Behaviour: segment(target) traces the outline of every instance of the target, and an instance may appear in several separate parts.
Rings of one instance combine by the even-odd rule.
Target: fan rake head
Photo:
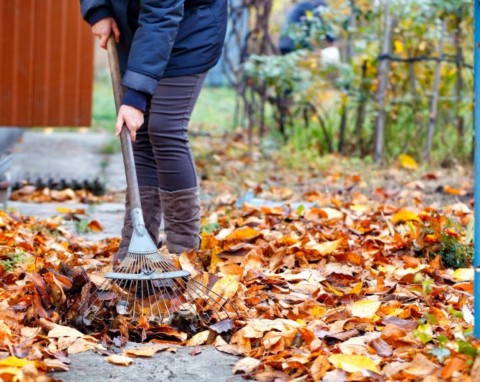
[[[123,316],[133,322],[138,322],[142,317],[151,322],[171,324],[179,317],[192,321],[198,320],[201,326],[237,317],[237,310],[232,303],[221,295],[221,291],[216,291],[214,285],[209,285],[208,280],[197,279],[192,277],[188,271],[178,269],[171,259],[155,250],[155,253],[145,253],[137,254],[129,252],[121,264],[96,284],[92,284],[89,291],[82,296],[84,300],[79,309],[77,319],[84,325],[92,325],[97,318],[103,321],[106,317]]]

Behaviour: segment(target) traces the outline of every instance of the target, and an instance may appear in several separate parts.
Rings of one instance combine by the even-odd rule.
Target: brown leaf
[[[377,354],[382,357],[389,357],[393,354],[393,350],[391,346],[387,343],[381,339],[377,339],[372,342],[373,347],[374,347]]]
[[[131,357],[152,357],[157,353],[168,349],[173,345],[169,344],[154,344],[150,345],[147,345],[132,349],[126,349],[123,351],[124,355]]]
[[[94,220],[93,220],[89,222],[87,226],[92,232],[101,232],[103,231],[103,227],[102,226],[98,221]]]

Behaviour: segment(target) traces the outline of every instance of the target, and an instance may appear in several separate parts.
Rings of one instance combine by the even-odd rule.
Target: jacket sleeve
[[[184,7],[185,0],[143,0],[138,22],[139,26],[135,33],[128,60],[127,69],[122,80],[122,84],[131,89],[152,95],[156,88],[157,84],[164,72],[170,56],[175,40],[180,23],[183,17]]]
[[[104,18],[110,17],[112,16],[111,5],[110,0],[80,0],[80,2],[82,17],[91,25],[93,25],[100,20]]]

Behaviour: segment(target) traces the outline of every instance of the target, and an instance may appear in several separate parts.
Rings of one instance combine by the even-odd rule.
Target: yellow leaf
[[[362,318],[372,318],[375,314],[381,305],[380,301],[369,299],[365,299],[356,302],[351,305],[350,308],[352,316]]]
[[[325,307],[316,305],[318,306],[316,306],[314,307],[311,312],[312,316],[316,318],[323,316],[326,312],[327,310]]]
[[[406,169],[414,170],[418,169],[418,164],[414,158],[406,154],[400,154],[399,157],[400,166]]]
[[[14,356],[10,356],[1,360],[0,361],[0,366],[4,366],[20,368],[31,364],[35,366],[36,362],[27,360],[22,358],[19,358]]]
[[[209,270],[211,273],[215,273],[216,272],[217,264],[223,262],[223,261],[218,255],[218,254],[223,252],[223,249],[217,246],[215,247],[214,247],[211,253],[211,261]]]
[[[378,373],[378,369],[373,360],[365,356],[355,355],[337,354],[329,356],[328,360],[336,367],[351,373],[360,372],[364,370],[369,370]]]
[[[361,290],[362,292],[363,282],[358,282],[358,283],[354,285],[351,289],[349,293],[352,294],[360,294]]]
[[[412,211],[405,209],[401,209],[394,213],[394,214],[392,218],[392,222],[395,224],[411,221],[420,221],[418,214]]]
[[[72,210],[66,207],[60,206],[56,208],[55,211],[59,213],[66,214],[70,213]]]
[[[319,244],[307,245],[306,249],[312,249],[318,252],[322,255],[328,255],[332,253],[338,248],[342,241],[342,238],[337,240],[324,242]]]
[[[187,342],[187,346],[190,346],[194,347],[195,346],[204,345],[207,341],[209,337],[210,332],[209,330],[205,330],[195,335]]]
[[[400,41],[396,40],[394,42],[394,50],[398,53],[402,53],[404,51],[404,47],[402,43]]]
[[[105,358],[106,361],[113,364],[123,366],[128,366],[132,364],[133,363],[133,359],[129,357],[121,355],[115,354],[114,354]]]
[[[456,269],[453,273],[453,278],[457,281],[463,282],[466,281],[472,281],[474,276],[474,272],[473,268],[458,268],[460,269]]]
[[[238,289],[240,285],[237,277],[233,276],[225,276],[216,282],[212,288],[212,298],[217,299],[221,297],[227,300],[231,298],[236,294]]]

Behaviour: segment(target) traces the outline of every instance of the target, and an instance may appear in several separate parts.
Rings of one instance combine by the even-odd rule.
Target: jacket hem
[[[157,86],[158,80],[147,75],[142,74],[129,69],[127,69],[124,76],[122,81],[122,85],[140,92],[149,94],[153,95]]]

